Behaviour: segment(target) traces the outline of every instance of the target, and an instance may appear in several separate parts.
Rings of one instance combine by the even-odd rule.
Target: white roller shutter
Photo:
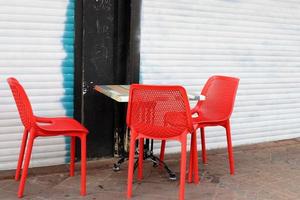
[[[142,83],[153,84],[182,84],[189,92],[200,92],[206,80],[213,74],[235,76],[241,79],[234,111],[231,122],[233,144],[237,145],[291,138],[300,137],[300,1],[292,0],[281,1],[277,0],[255,0],[249,1],[243,0],[143,0],[142,9],[141,44],[141,69],[140,78]],[[225,129],[218,127],[206,128],[208,148],[217,148],[226,146]],[[169,143],[169,151],[178,151],[179,143]],[[158,143],[154,148],[158,149]]]
[[[35,114],[39,116],[72,116],[73,112],[73,77],[74,17],[74,0],[4,0],[0,0],[0,170],[13,169],[16,167],[23,129],[12,95],[6,82],[6,78],[12,76],[17,78],[25,88],[31,101]],[[69,157],[68,153],[69,145],[68,139],[61,137],[55,137],[51,138],[39,138],[35,140],[31,162],[30,166],[46,166],[65,163]]]

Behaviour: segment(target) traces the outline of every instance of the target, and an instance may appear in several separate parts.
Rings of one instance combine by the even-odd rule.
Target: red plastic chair
[[[198,101],[197,105],[191,110],[192,114],[198,113],[197,117],[193,118],[193,122],[194,123],[196,131],[199,127],[201,131],[202,155],[203,163],[206,164],[207,162],[205,142],[205,136],[204,127],[209,126],[222,126],[226,129],[227,141],[227,145],[229,157],[230,173],[232,176],[234,173],[234,161],[232,145],[231,137],[230,124],[230,117],[232,113],[237,90],[239,82],[238,78],[222,76],[213,76],[209,78],[202,91],[201,94],[207,98],[203,101]]]
[[[7,81],[10,87],[16,103],[20,116],[22,122],[24,126],[24,130],[22,142],[19,157],[17,168],[15,176],[15,180],[19,180],[21,170],[23,162],[24,155],[26,147],[27,146],[24,165],[23,167],[21,179],[18,191],[18,196],[20,199],[23,195],[27,174],[28,168],[30,161],[33,144],[35,138],[41,136],[41,137],[50,136],[58,136],[62,135],[71,137],[70,167],[70,176],[74,176],[75,148],[75,138],[77,137],[81,139],[81,193],[83,197],[86,193],[86,138],[88,130],[75,120],[70,118],[63,117],[57,118],[47,118],[34,116],[30,102],[23,88],[18,81],[14,78],[8,78]],[[28,145],[27,143],[28,135],[29,135]]]
[[[181,144],[180,190],[179,195],[180,200],[184,200],[184,194],[186,166],[186,150],[187,134],[191,133],[193,138],[196,138],[191,116],[189,104],[185,89],[179,86],[155,86],[134,84],[130,86],[129,100],[127,114],[127,124],[131,131],[129,156],[128,179],[127,197],[130,198],[132,195],[132,187],[134,168],[135,142],[139,138],[139,149],[138,174],[138,179],[141,180],[143,175],[142,169],[143,163],[143,158],[144,142],[144,138],[164,140],[178,140]],[[194,182],[198,183],[198,170],[195,166],[188,174],[194,174]],[[197,163],[197,149],[193,148],[193,162]],[[176,113],[176,121],[170,121],[168,116],[174,116]]]

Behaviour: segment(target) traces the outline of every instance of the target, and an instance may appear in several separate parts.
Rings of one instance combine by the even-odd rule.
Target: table
[[[94,88],[96,91],[105,95],[118,102],[121,102],[125,103],[129,101],[129,91],[130,85],[95,85]],[[166,164],[157,157],[153,155],[153,140],[151,140],[151,144],[149,148],[149,140],[146,140],[146,146],[145,144],[146,151],[143,153],[145,154],[144,159],[148,158],[153,161],[154,165],[156,165],[160,164],[165,168],[168,173],[171,180],[176,180],[176,175],[170,170]],[[124,137],[122,142],[125,144],[121,145],[124,147],[123,151],[128,152],[129,140],[129,133],[128,129],[127,129]],[[190,101],[194,101],[203,100],[205,99],[205,96],[198,94],[192,94],[190,93],[187,95]],[[120,148],[119,146],[120,138],[119,134],[117,130],[116,129],[114,134],[115,142],[115,152],[120,152],[120,149],[116,149],[116,148]],[[125,160],[125,156],[123,155],[121,159],[116,163],[114,165],[113,169],[114,171],[118,171],[120,170],[120,166]],[[136,161],[135,166],[137,166],[137,162]],[[117,129],[119,128],[114,127]]]
[[[130,85],[95,85],[94,89],[99,92],[113,99],[118,102],[128,102],[129,98],[129,91]]]
[[[94,89],[99,92],[113,99],[118,102],[128,102],[129,98],[129,91],[130,85],[95,85]],[[205,100],[205,96],[198,94],[194,94],[190,93],[187,95],[190,101],[192,101]]]

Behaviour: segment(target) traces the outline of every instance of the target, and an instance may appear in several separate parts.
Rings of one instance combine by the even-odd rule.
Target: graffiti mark
[[[99,46],[101,45],[96,45],[95,48],[95,57],[94,55],[95,60],[102,61],[102,62],[107,60],[108,59],[108,55],[109,53],[108,48],[103,45]]]
[[[109,34],[109,30],[111,28],[107,25],[105,25],[101,26],[101,23],[99,19],[98,18],[97,16],[96,25],[96,32],[99,33],[105,34]]]
[[[95,0],[95,2],[94,9],[98,11],[101,10],[105,10],[110,11],[112,8],[112,4],[111,0]]]

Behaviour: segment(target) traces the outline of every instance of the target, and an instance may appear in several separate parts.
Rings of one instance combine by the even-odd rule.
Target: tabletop
[[[129,98],[129,91],[130,85],[95,85],[94,89],[99,92],[119,102],[128,102]],[[188,93],[188,99],[192,101],[205,100],[205,96],[198,94],[196,94]]]

